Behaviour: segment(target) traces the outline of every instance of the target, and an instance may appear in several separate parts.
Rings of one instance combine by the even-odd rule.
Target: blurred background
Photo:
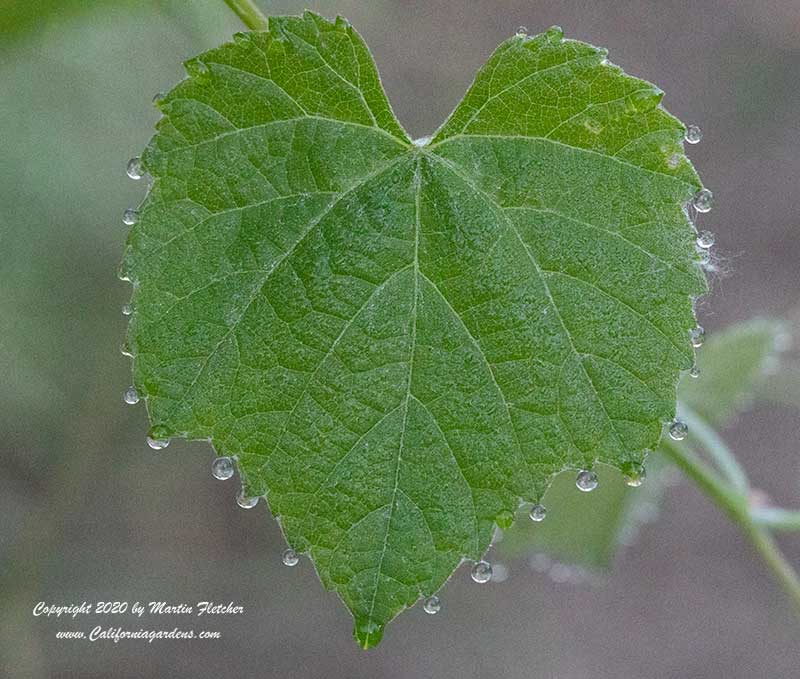
[[[115,276],[126,233],[120,213],[141,200],[145,188],[125,177],[125,163],[146,145],[158,116],[150,100],[183,77],[181,61],[230,38],[242,26],[221,0],[163,1],[0,0],[0,517],[0,677],[262,677],[537,677],[565,679],[795,678],[800,670],[800,623],[738,530],[686,480],[668,489],[659,519],[615,559],[610,573],[581,582],[558,582],[530,567],[525,557],[505,563],[506,580],[479,588],[462,567],[442,591],[443,611],[431,619],[417,605],[389,626],[381,647],[366,653],[356,648],[350,616],[335,596],[324,591],[307,559],[291,570],[280,565],[284,541],[262,503],[249,513],[235,506],[236,483],[211,479],[211,447],[177,441],[161,454],[147,448],[144,406],[125,407],[120,396],[130,381],[130,361],[119,352],[126,320],[119,312],[131,290]],[[370,45],[397,116],[414,137],[430,134],[456,104],[493,48],[524,24],[532,34],[559,23],[567,35],[610,48],[610,60],[662,87],[670,112],[704,129],[704,142],[688,151],[718,204],[701,225],[714,231],[723,261],[698,315],[709,333],[755,315],[787,316],[800,300],[800,122],[800,4],[795,0],[524,1],[520,0],[273,2],[259,2],[265,13],[298,13],[305,8],[348,17]],[[210,601],[242,603],[244,615],[211,620],[222,640],[98,643],[55,640],[55,630],[87,628],[103,620],[75,623],[32,617],[35,602],[65,603],[102,600]],[[800,438],[797,410],[770,404],[744,412],[723,432],[756,484],[783,505],[800,506]],[[788,557],[800,567],[800,534],[781,539]],[[166,619],[141,626],[200,626],[198,622]]]

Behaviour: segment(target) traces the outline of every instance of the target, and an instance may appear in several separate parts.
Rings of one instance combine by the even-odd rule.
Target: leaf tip
[[[370,620],[362,621],[356,620],[354,628],[354,636],[360,647],[364,650],[368,650],[377,646],[383,638],[384,626]]]

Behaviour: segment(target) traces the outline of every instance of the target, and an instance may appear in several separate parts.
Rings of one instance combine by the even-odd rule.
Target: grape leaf
[[[617,467],[642,460],[659,442],[663,423],[674,415],[677,374],[692,365],[693,298],[707,290],[685,205],[702,186],[682,148],[683,125],[660,108],[661,91],[607,63],[604,51],[551,31],[535,37],[516,35],[502,44],[481,70],[466,96],[433,138],[412,143],[392,113],[367,46],[345,20],[330,22],[308,11],[301,17],[270,17],[268,31],[248,34],[185,63],[189,75],[159,103],[164,116],[142,159],[154,182],[129,237],[121,275],[134,283],[134,310],[128,333],[136,387],[146,399],[154,438],[210,439],[218,454],[236,456],[247,494],[266,497],[292,548],[311,556],[324,586],[337,592],[355,618],[355,638],[365,649],[380,642],[385,624],[406,607],[438,590],[463,559],[478,559],[488,547],[496,524],[508,525],[519,502],[540,499],[555,473],[603,462]]]
[[[565,472],[556,477],[543,498],[548,514],[545,523],[517,522],[498,545],[498,553],[506,558],[542,553],[571,564],[596,570],[609,568],[618,547],[637,529],[642,517],[649,519],[663,492],[668,456],[659,452],[648,456],[647,482],[640,488],[630,488],[623,483],[621,473],[605,465],[597,470],[601,483],[596,491],[588,494],[575,492],[574,478]],[[718,426],[725,425],[743,404],[754,398],[764,400],[759,388],[767,379],[763,369],[778,359],[777,352],[787,334],[786,323],[773,319],[753,319],[736,324],[710,336],[696,357],[701,378],[695,379],[684,373],[678,387],[678,409],[691,406],[697,415]]]

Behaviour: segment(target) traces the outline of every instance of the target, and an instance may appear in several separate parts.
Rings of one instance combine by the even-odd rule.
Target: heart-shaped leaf
[[[293,549],[310,555],[325,586],[337,592],[355,617],[355,636],[365,648],[379,643],[385,624],[404,608],[437,591],[463,559],[479,559],[489,545],[495,524],[508,525],[520,501],[539,500],[556,472],[603,462],[618,467],[640,462],[658,444],[663,424],[674,415],[677,374],[692,365],[693,298],[706,290],[685,205],[701,187],[682,147],[683,125],[659,107],[661,92],[606,62],[604,50],[563,38],[557,29],[535,37],[519,34],[503,43],[480,72],[465,98],[433,138],[411,143],[392,113],[369,52],[350,24],[307,13],[301,17],[272,17],[267,32],[246,34],[185,64],[190,75],[159,103],[164,116],[142,162],[155,181],[130,234],[122,274],[135,284],[134,310],[128,334],[136,387],[146,399],[155,438],[210,439],[220,455],[236,456],[248,496],[265,496]]]

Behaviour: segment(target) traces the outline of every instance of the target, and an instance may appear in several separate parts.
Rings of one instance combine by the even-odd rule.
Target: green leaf
[[[507,525],[521,500],[536,501],[561,470],[641,461],[658,443],[663,423],[674,416],[677,375],[692,365],[693,298],[706,290],[685,205],[701,186],[682,148],[683,125],[659,107],[660,91],[605,62],[605,52],[552,31],[534,38],[518,35],[504,42],[480,71],[464,100],[430,141],[411,143],[392,113],[366,45],[344,19],[331,23],[308,11],[301,17],[271,17],[268,32],[248,34],[186,63],[189,76],[159,104],[164,115],[143,159],[155,182],[129,238],[122,274],[135,284],[135,309],[128,333],[136,386],[146,398],[155,436],[210,440],[219,454],[236,456],[248,495],[266,496],[292,548],[311,555],[324,586],[337,592],[355,617],[355,637],[365,649],[379,643],[385,624],[406,607],[438,590],[463,559],[479,559],[489,545],[496,524]]]
[[[669,470],[665,468],[666,454],[659,452],[647,458],[647,482],[637,489],[625,486],[620,471],[607,467],[598,470],[601,483],[593,493],[575,493],[573,474],[564,473],[556,477],[542,500],[548,511],[547,521],[539,524],[525,521],[517,523],[498,546],[499,553],[506,558],[516,558],[525,555],[543,553],[561,561],[595,570],[609,568],[619,546],[637,530],[643,516],[649,519],[660,500]],[[679,410],[689,405],[708,421],[718,426],[723,425],[747,402],[754,397],[765,378],[764,368],[777,358],[776,351],[786,334],[786,323],[773,319],[753,319],[732,326],[712,335],[698,353],[697,362],[701,371],[699,380],[684,374],[679,385]]]

